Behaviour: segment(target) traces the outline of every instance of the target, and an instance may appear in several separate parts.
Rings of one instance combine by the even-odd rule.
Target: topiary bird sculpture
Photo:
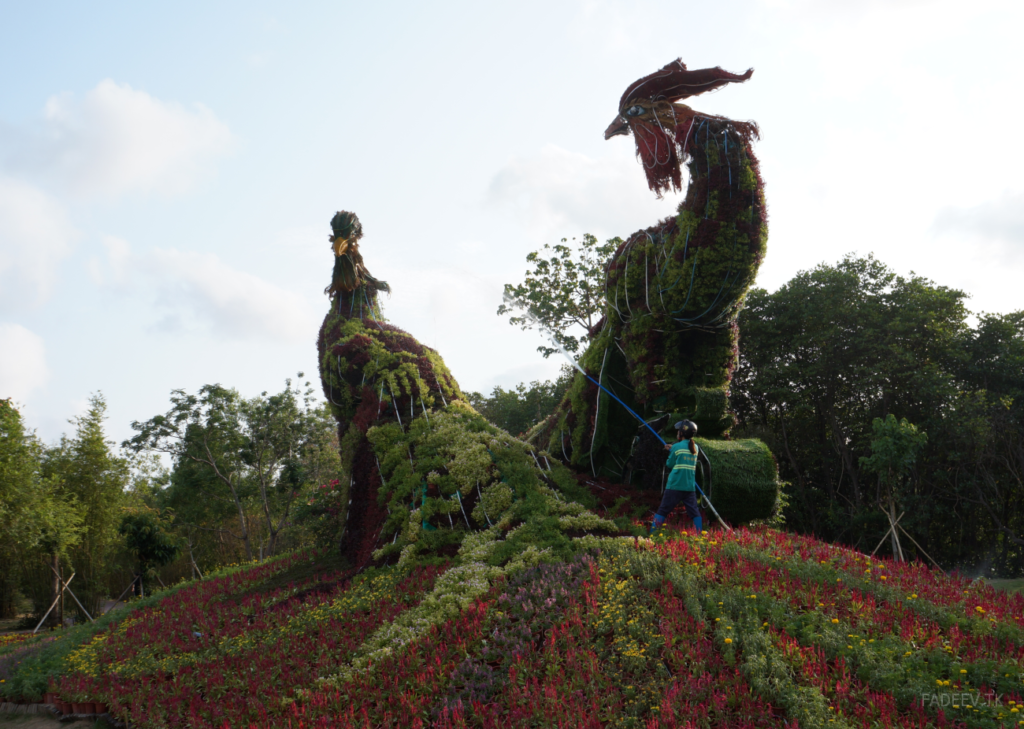
[[[679,101],[751,78],[753,69],[737,75],[718,68],[691,70],[679,59],[629,85],[621,97],[616,117],[605,131],[605,139],[632,134],[649,187],[660,198],[665,191],[682,189],[682,165],[687,164],[689,181],[677,214],[628,237],[613,254],[607,266],[605,317],[591,330],[591,343],[578,362],[587,373],[650,422],[669,424],[685,417],[696,422],[702,435],[725,438],[734,420],[728,411],[728,387],[738,354],[737,315],[766,250],[767,216],[759,167],[751,145],[758,136],[757,125],[699,112]],[[613,479],[639,479],[651,487],[661,482],[662,445],[609,396],[578,372],[557,411],[529,435],[531,440],[579,467]],[[761,464],[759,482],[743,498],[756,514],[771,510],[777,490],[774,463],[763,443],[746,441],[750,457]]]
[[[318,349],[322,387],[337,425],[341,471],[338,489],[330,491],[330,508],[345,519],[338,545],[353,567],[361,569],[372,561],[415,560],[417,555],[454,554],[469,533],[487,530],[484,540],[508,558],[524,553],[532,539],[543,538],[549,546],[570,544],[565,532],[616,532],[618,527],[555,494],[561,488],[579,488],[566,468],[539,457],[533,448],[490,425],[468,402],[439,354],[383,318],[377,296],[379,291],[390,291],[388,284],[370,275],[358,249],[363,230],[356,214],[343,210],[334,215],[330,239],[334,262],[331,284],[324,290],[330,297],[330,307],[319,333]],[[479,560],[483,543],[478,538],[472,545],[474,560]],[[530,529],[515,529],[533,519]]]

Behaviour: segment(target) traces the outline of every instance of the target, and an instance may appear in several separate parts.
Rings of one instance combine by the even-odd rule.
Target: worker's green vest
[[[689,452],[690,440],[683,440],[673,445],[665,467],[669,470],[667,489],[686,491],[694,491],[697,454]]]

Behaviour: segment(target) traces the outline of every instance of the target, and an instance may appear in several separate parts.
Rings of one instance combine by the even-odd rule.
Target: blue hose
[[[653,433],[659,442],[666,446],[668,445],[660,435],[650,424],[609,390],[577,366],[577,368],[591,382],[597,386],[621,405],[632,415]],[[708,497],[699,486],[695,482],[694,486],[705,500],[713,514],[719,522],[726,530],[731,531],[731,529],[720,516]]]

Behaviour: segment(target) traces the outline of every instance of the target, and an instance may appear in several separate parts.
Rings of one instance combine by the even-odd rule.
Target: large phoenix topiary
[[[703,437],[726,438],[734,421],[728,410],[728,388],[737,357],[738,332],[735,320],[766,251],[767,215],[759,166],[751,145],[759,133],[755,124],[699,113],[678,101],[752,76],[752,69],[739,76],[718,68],[689,71],[679,59],[630,85],[620,100],[618,115],[605,132],[606,139],[632,133],[650,187],[658,196],[667,189],[681,190],[681,164],[687,163],[690,183],[676,215],[630,236],[614,253],[607,267],[606,314],[591,332],[592,341],[578,362],[587,374],[661,430],[684,416],[696,422]],[[613,479],[636,478],[653,487],[661,482],[662,444],[592,381],[578,372],[557,411],[532,433],[529,438],[576,466]],[[716,468],[715,504],[725,517],[740,521],[769,516],[775,504],[778,476],[770,452],[757,442],[733,443],[726,449],[710,441],[705,448]],[[735,469],[728,462],[741,454],[749,468]]]

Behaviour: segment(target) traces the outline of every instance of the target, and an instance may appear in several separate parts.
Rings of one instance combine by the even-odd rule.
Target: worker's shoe
[[[693,518],[693,522],[695,529],[697,533],[703,533],[702,524],[702,517],[698,516]]]
[[[652,524],[649,531],[649,536],[653,536],[661,527],[665,521],[665,517],[656,514],[653,519]]]

